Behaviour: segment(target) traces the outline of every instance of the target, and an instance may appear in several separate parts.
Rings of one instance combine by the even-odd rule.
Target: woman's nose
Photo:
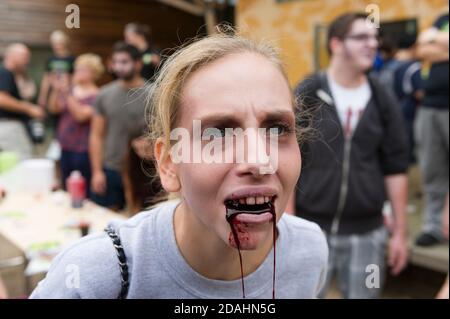
[[[245,146],[242,150],[236,149],[237,155],[236,159],[238,175],[251,175],[255,177],[260,177],[269,174],[275,173],[277,164],[277,150],[278,152],[277,142],[270,139],[268,144],[268,139],[265,134],[257,133],[251,133],[246,136],[245,142],[246,140]],[[244,154],[241,154],[243,150]]]

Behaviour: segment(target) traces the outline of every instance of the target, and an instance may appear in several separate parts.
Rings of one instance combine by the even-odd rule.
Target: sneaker
[[[416,245],[419,246],[423,247],[427,247],[439,244],[441,242],[439,238],[438,238],[432,234],[428,233],[422,233],[417,237],[416,241]]]

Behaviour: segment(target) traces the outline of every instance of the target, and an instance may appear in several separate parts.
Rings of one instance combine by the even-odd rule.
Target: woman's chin
[[[234,233],[230,231],[228,239],[228,244],[235,249],[239,248],[241,250],[256,250],[261,247],[266,243],[269,238],[272,239],[273,234],[272,233],[272,226],[268,227],[265,227],[261,229],[253,229],[247,230],[242,228],[236,231],[237,239],[238,239],[239,247],[233,234]]]

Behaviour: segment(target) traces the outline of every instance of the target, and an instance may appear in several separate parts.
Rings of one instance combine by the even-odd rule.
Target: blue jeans
[[[104,172],[106,177],[106,189],[105,194],[100,195],[92,192],[91,197],[92,201],[93,201],[99,205],[105,207],[117,209],[123,209],[125,205],[125,200],[123,183],[121,173],[117,171],[108,168],[104,168]]]

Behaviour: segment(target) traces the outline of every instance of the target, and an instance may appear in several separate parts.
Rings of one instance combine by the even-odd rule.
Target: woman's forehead
[[[225,111],[238,113],[280,111],[292,111],[292,96],[286,78],[275,64],[265,57],[252,53],[243,53],[226,56],[198,70],[189,77],[182,91],[181,112],[195,118],[213,113],[220,113]]]

